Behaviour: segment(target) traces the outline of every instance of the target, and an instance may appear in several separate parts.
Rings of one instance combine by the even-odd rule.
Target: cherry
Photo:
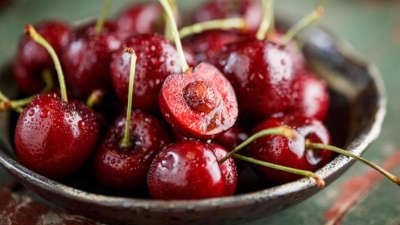
[[[45,82],[40,77],[45,69],[53,68],[53,63],[50,56],[43,47],[26,37],[24,37],[20,42],[15,60],[13,65],[14,71],[14,77],[20,90],[24,93],[30,95],[39,93],[45,86]],[[48,40],[55,50],[57,54],[60,54],[62,48],[68,44],[72,35],[72,30],[66,23],[59,21],[45,21],[37,26],[38,33],[40,33],[44,38]]]
[[[146,4],[140,4],[134,5],[126,10],[120,15],[116,21],[118,33],[120,33],[127,37],[136,34],[141,34],[152,33],[157,30],[157,26],[162,14],[162,10],[159,4],[151,3]]]
[[[113,56],[110,67],[112,83],[116,93],[122,102],[127,102],[128,85],[129,77],[129,53],[126,53],[123,48],[127,47],[134,49],[137,55],[138,59],[136,67],[136,74],[134,98],[135,100],[135,107],[147,111],[154,111],[158,110],[158,93],[164,80],[168,75],[181,72],[181,64],[176,50],[170,42],[158,34],[142,34],[140,35],[136,35],[128,39],[121,45],[124,47],[117,51]],[[193,60],[190,54],[186,54],[189,61]]]
[[[65,68],[66,76],[66,80],[74,96],[81,99],[86,98],[93,92],[97,90],[107,91],[110,86],[109,77],[110,77],[109,68],[112,53],[120,48],[121,44],[120,36],[113,32],[113,28],[112,23],[103,23],[109,3],[107,0],[103,13],[99,18],[95,26],[92,23],[79,29],[77,33],[77,37],[68,44],[63,51],[61,59]]]
[[[203,4],[203,5],[196,9],[193,16],[193,22],[195,23],[200,22],[217,19],[221,19],[235,17],[242,17],[245,19],[248,29],[249,33],[254,33],[260,25],[262,18],[262,12],[260,3],[258,1],[248,0],[241,0],[239,5],[236,1],[224,0],[217,0],[215,1],[210,1]]]
[[[231,31],[217,30],[210,30],[212,31],[207,31],[196,35],[189,39],[184,42],[184,46],[191,50],[195,56],[195,60],[197,63],[204,62],[208,62],[213,63],[213,62],[217,55],[226,45],[245,39],[245,35],[237,31],[229,30]]]
[[[291,110],[292,113],[296,113],[301,114],[307,117],[315,118],[321,121],[325,119],[328,110],[329,102],[329,95],[326,83],[320,79],[310,72],[307,72],[298,76],[293,83],[293,89],[295,92],[295,101]]]
[[[330,144],[330,136],[328,131],[322,123],[317,120],[298,115],[292,115],[290,114],[282,116],[268,119],[258,124],[254,127],[253,132],[284,125],[288,126],[296,131],[296,135],[295,139],[289,139],[285,137],[275,135],[267,136],[258,139],[251,143],[246,150],[249,156],[260,160],[277,164],[305,170],[315,170],[321,166],[326,164],[330,159],[331,155],[330,151],[315,151],[305,148],[305,138],[312,140],[314,142],[326,144]],[[263,167],[257,167],[258,171],[265,177],[274,182],[280,184],[296,180],[300,178],[300,176],[279,171]]]
[[[35,171],[50,178],[59,179],[70,175],[80,168],[89,156],[96,144],[99,131],[99,126],[94,112],[83,104],[75,101],[68,101],[61,67],[54,49],[50,45],[30,24],[25,29],[26,34],[33,40],[42,46],[48,51],[54,62],[59,78],[61,94],[62,100],[56,94],[38,95],[24,110],[18,119],[15,134],[15,143],[17,155],[22,164]]]
[[[128,101],[126,117],[119,116],[116,121],[111,127],[102,143],[96,153],[93,162],[95,175],[100,182],[109,187],[119,190],[131,190],[140,187],[145,183],[147,171],[154,156],[162,147],[169,143],[168,133],[161,123],[155,117],[139,112],[131,112],[135,76],[136,56],[132,49],[124,49],[131,55]]]
[[[291,88],[292,83],[295,76],[293,69],[293,62],[288,52],[282,47],[273,42],[265,40],[249,39],[228,45],[219,55],[217,66],[225,75],[235,89],[239,104],[240,110],[244,117],[265,118],[274,113],[286,111],[293,100],[293,92]]]
[[[153,161],[150,167],[147,179],[147,183],[152,197],[156,199],[172,200],[173,199],[199,199],[232,195],[235,191],[237,182],[237,172],[233,159],[229,159],[219,166],[218,161],[228,153],[224,148],[215,144],[207,144],[195,141],[188,141],[172,144],[162,150]]]
[[[159,94],[159,102],[162,114],[172,127],[186,135],[198,138],[210,138],[228,129],[233,126],[237,118],[238,111],[236,97],[233,89],[229,82],[220,71],[210,64],[204,62],[197,65],[193,71],[188,66],[184,56],[178,32],[172,11],[169,6],[166,0],[159,0],[167,14],[178,51],[184,73],[180,74],[172,74],[165,79]]]

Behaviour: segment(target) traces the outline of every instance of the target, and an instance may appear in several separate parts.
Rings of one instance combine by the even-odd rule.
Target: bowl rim
[[[216,207],[242,205],[248,205],[266,199],[278,198],[279,196],[286,195],[311,188],[317,188],[315,181],[310,178],[303,178],[296,181],[253,192],[224,197],[211,198],[198,200],[168,200],[140,199],[125,197],[117,197],[98,194],[88,192],[68,186],[45,177],[25,167],[4,152],[0,150],[0,164],[11,173],[20,178],[29,179],[29,183],[39,186],[49,192],[62,195],[66,198],[74,200],[78,202],[100,205],[106,207],[115,207],[129,209],[150,209],[160,211],[185,211],[189,209],[196,209],[196,211],[208,210],[211,206]],[[386,94],[381,75],[377,67],[363,58],[360,54],[356,53],[353,48],[346,42],[338,38],[325,28],[317,25],[315,28],[329,35],[333,42],[338,47],[338,51],[345,57],[365,66],[376,86],[378,95],[377,106],[377,110],[374,116],[374,121],[371,127],[367,132],[357,136],[354,139],[346,148],[354,154],[360,155],[366,150],[367,146],[379,136],[386,112]],[[338,156],[323,167],[316,171],[316,174],[325,180],[337,172],[343,167],[351,165],[355,160],[345,156]],[[0,148],[9,149],[0,142]]]

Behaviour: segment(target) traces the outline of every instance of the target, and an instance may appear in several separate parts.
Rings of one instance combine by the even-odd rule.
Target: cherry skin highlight
[[[236,97],[233,88],[227,79],[213,66],[207,63],[200,63],[194,70],[187,73],[170,75],[164,82],[159,95],[159,102],[162,114],[172,127],[186,136],[206,139],[214,137],[232,127],[236,121],[238,114],[238,109]]]
[[[331,156],[331,152],[324,150],[310,150],[305,148],[305,139],[308,139],[313,142],[318,143],[330,144],[330,136],[328,131],[322,123],[318,120],[298,115],[290,115],[279,116],[268,119],[256,125],[253,129],[254,133],[258,131],[283,125],[288,126],[296,131],[296,135],[295,139],[291,140],[283,136],[271,135],[259,138],[250,144],[246,149],[247,154],[251,157],[264,161],[299,169],[314,171],[329,161]],[[262,176],[275,183],[281,184],[293,181],[301,178],[301,176],[263,167],[256,166]]]
[[[133,49],[137,56],[133,97],[134,101],[134,107],[146,111],[158,111],[158,93],[165,78],[171,74],[181,73],[181,63],[179,59],[178,54],[175,48],[171,43],[161,36],[156,34],[143,34],[141,35],[135,35],[124,42],[121,49],[114,54],[110,67],[112,83],[115,91],[122,102],[127,102],[129,82],[130,64],[130,54],[125,52],[124,48],[128,47]],[[189,64],[193,64],[193,58],[190,54],[186,54]]]
[[[321,121],[325,119],[329,106],[329,95],[326,83],[320,79],[310,72],[306,72],[296,77],[295,81],[293,83],[293,88],[296,94],[295,100],[293,104],[291,111],[293,113],[301,114],[307,117],[315,118]]]
[[[293,91],[291,87],[295,75],[292,60],[289,53],[282,47],[273,42],[266,40],[258,40],[250,38],[244,41],[234,43],[229,45],[219,54],[218,59],[217,66],[231,83],[235,90],[238,99],[240,110],[244,118],[257,119],[267,118],[271,114],[287,111],[294,97]]]
[[[44,88],[45,84],[41,77],[41,74],[44,69],[53,69],[54,67],[51,57],[44,48],[27,37],[24,37],[20,42],[15,60],[13,65],[14,73],[14,77],[20,90],[24,93],[30,95],[37,94]],[[60,54],[62,48],[68,44],[72,36],[72,31],[68,24],[60,21],[45,21],[37,26],[37,32],[43,36],[50,44],[53,47],[57,54]]]
[[[104,185],[116,190],[127,191],[133,190],[139,188],[145,184],[147,172],[152,161],[156,154],[166,145],[170,142],[168,132],[158,119],[150,115],[138,112],[132,112],[130,127],[130,135],[133,145],[127,148],[121,147],[121,141],[124,135],[124,131],[126,122],[125,114],[118,117],[115,122],[110,128],[94,156],[93,165],[95,175],[98,181]]]
[[[82,103],[75,101],[64,102],[55,94],[49,94],[47,95],[38,95],[24,110],[18,120],[15,132],[15,140],[16,151],[19,161],[24,165],[36,172],[53,179],[60,179],[73,174],[78,169],[83,165],[96,145],[99,132],[99,126],[96,116],[92,110],[87,107]]]
[[[135,34],[141,34],[152,33],[160,29],[158,26],[161,21],[162,15],[162,9],[160,5],[153,3],[148,4],[136,4],[129,8],[125,11],[118,17],[116,21],[118,33],[119,33],[125,37],[128,37]]]
[[[201,199],[215,197],[227,196],[231,195],[235,192],[237,181],[237,172],[233,159],[229,159],[220,166],[217,161],[228,153],[225,149],[215,144],[207,144],[195,141],[189,141],[169,145],[160,152],[153,161],[150,167],[147,179],[147,183],[152,197],[156,199],[170,200],[189,199]]]
[[[65,47],[61,56],[61,60],[65,70],[65,75],[66,81],[70,88],[71,93],[76,97],[82,99],[86,99],[94,90],[100,90],[107,92],[110,87],[110,71],[109,66],[111,61],[112,53],[119,49],[121,46],[121,41],[118,35],[112,33],[108,34],[104,30],[102,34],[96,35],[89,35],[88,33],[80,36],[71,41],[69,45]],[[92,31],[85,31],[90,33]]]

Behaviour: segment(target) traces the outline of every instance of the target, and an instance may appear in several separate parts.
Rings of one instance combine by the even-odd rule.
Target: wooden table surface
[[[333,0],[326,9],[326,15],[320,22],[352,45],[367,59],[375,63],[380,69],[383,75],[389,99],[388,112],[380,138],[372,145],[364,156],[389,168],[393,168],[393,172],[400,175],[400,121],[400,112],[400,0]],[[399,187],[382,178],[361,164],[357,163],[337,181],[311,198],[274,216],[247,223],[246,225],[277,224],[305,224],[309,225],[328,224],[400,225],[400,191]],[[14,4],[0,10],[0,67],[8,62],[14,55],[19,37],[22,33],[22,27],[24,23],[33,23],[48,18],[56,18],[64,20],[73,21],[90,16],[96,16],[102,7],[102,1],[96,0],[74,0],[62,1],[40,0],[15,0]],[[0,225],[30,225],[70,224],[78,225],[98,223],[79,216],[71,215],[65,212],[42,203],[34,194],[27,192],[13,183],[11,177],[0,169],[0,205]],[[291,19],[295,20],[313,9],[319,1],[313,0],[278,0],[276,4],[281,15],[286,15]],[[131,0],[114,0],[111,12],[115,13],[128,2],[135,2]],[[189,7],[193,4],[198,4],[197,0],[177,0],[184,7]]]

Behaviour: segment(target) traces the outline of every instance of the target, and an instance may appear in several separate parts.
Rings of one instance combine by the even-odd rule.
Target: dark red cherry
[[[291,57],[292,60],[295,73],[302,73],[307,70],[306,69],[306,60],[304,55],[300,48],[295,40],[292,40],[287,43],[286,43],[284,47]],[[274,36],[272,41],[277,42],[275,43],[280,44],[280,42],[284,36],[286,34],[279,32],[275,32]]]
[[[193,18],[194,23],[200,22],[217,19],[221,19],[235,17],[242,17],[246,20],[246,24],[249,32],[254,33],[256,32],[262,20],[262,8],[259,1],[249,0],[241,0],[239,4],[237,4],[237,1],[225,0],[217,0],[215,1],[209,1],[200,6],[194,13]]]
[[[95,176],[102,184],[113,189],[126,191],[141,187],[146,181],[147,172],[152,161],[161,148],[169,143],[169,139],[168,132],[158,119],[150,115],[138,112],[132,112],[130,127],[130,134],[132,146],[126,148],[121,146],[121,141],[124,136],[124,132],[126,121],[125,114],[118,117],[114,124],[112,125],[95,154],[93,163]]]
[[[162,9],[160,5],[153,3],[147,4],[136,4],[129,8],[120,15],[116,21],[118,32],[127,37],[136,34],[141,34],[152,33],[157,31],[157,26],[160,21],[162,14]]]
[[[296,77],[293,83],[293,89],[295,92],[295,100],[292,107],[291,112],[301,114],[305,116],[315,118],[321,121],[325,119],[329,106],[329,95],[326,83],[320,79],[310,72],[306,72]]]
[[[172,127],[177,130],[188,136],[200,138],[211,138],[227,130],[233,126],[236,121],[238,114],[238,109],[236,97],[233,88],[227,79],[213,65],[206,63],[201,63],[192,70],[186,73],[170,75],[164,82],[159,95],[159,102],[162,114]]]
[[[39,95],[25,108],[18,120],[15,132],[15,143],[17,156],[21,163],[31,169],[41,174],[50,178],[59,179],[72,174],[83,165],[96,145],[99,132],[99,125],[94,112],[82,103],[75,101],[64,102],[55,94],[50,94],[46,95]]]
[[[41,77],[41,74],[44,69],[53,69],[54,67],[50,56],[44,48],[28,38],[29,37],[24,37],[20,42],[14,64],[14,76],[20,90],[26,94],[32,95],[41,91],[45,84]],[[37,26],[37,30],[52,46],[58,55],[60,53],[62,48],[68,44],[72,35],[72,31],[66,23],[58,21],[45,21]]]
[[[215,142],[225,147],[230,150],[234,149],[237,146],[248,138],[249,136],[245,129],[242,128],[237,124],[232,127],[215,138]]]
[[[295,76],[292,59],[289,53],[282,47],[273,42],[266,40],[247,39],[247,40],[230,44],[219,54],[217,66],[231,83],[235,90],[238,100],[241,114],[245,117],[254,119],[259,118],[265,118],[274,113],[285,111],[289,108],[294,96],[291,86]]]
[[[158,110],[158,93],[164,80],[168,75],[182,72],[181,69],[181,63],[179,59],[178,54],[175,48],[168,40],[157,34],[144,34],[140,35],[135,35],[124,42],[121,49],[114,54],[111,64],[111,73],[112,83],[115,90],[122,102],[127,102],[130,68],[130,54],[124,51],[124,48],[128,47],[133,49],[137,56],[134,90],[133,98],[135,107],[147,111],[154,111]],[[193,57],[188,55],[187,59],[190,61],[189,64],[193,64]]]
[[[298,115],[292,115],[287,115],[268,119],[255,126],[253,130],[254,133],[261,130],[276,127],[283,125],[288,126],[296,131],[296,137],[292,140],[282,136],[272,135],[266,136],[258,139],[253,142],[247,147],[246,151],[249,156],[260,160],[294,168],[305,170],[315,170],[329,161],[331,156],[331,152],[324,150],[316,150],[306,149],[305,144],[305,139],[308,139],[313,142],[318,143],[330,144],[330,136],[328,131],[322,123],[318,120]],[[257,167],[258,171],[269,180],[279,184],[290,182],[301,178],[301,176],[263,167]]]
[[[213,63],[213,60],[222,49],[222,48],[228,44],[244,39],[245,35],[237,31],[211,30],[212,31],[207,31],[196,35],[184,41],[184,46],[191,50],[195,56],[195,60],[197,63],[204,62],[208,62]]]
[[[218,160],[227,154],[226,150],[219,146],[214,144],[207,144],[195,141],[189,141],[173,144],[163,149],[156,157],[153,161],[150,167],[147,179],[147,183],[151,194],[153,198],[158,199],[170,200],[177,199],[200,199],[232,195],[236,189],[237,179],[237,173],[233,158],[219,166]]]
[[[62,53],[61,60],[65,70],[66,81],[70,88],[70,90],[74,96],[82,99],[86,98],[95,90],[99,89],[105,91],[107,91],[110,86],[110,65],[112,53],[121,47],[121,39],[115,34],[109,34],[103,33],[98,35],[84,35],[73,40],[65,47]]]

